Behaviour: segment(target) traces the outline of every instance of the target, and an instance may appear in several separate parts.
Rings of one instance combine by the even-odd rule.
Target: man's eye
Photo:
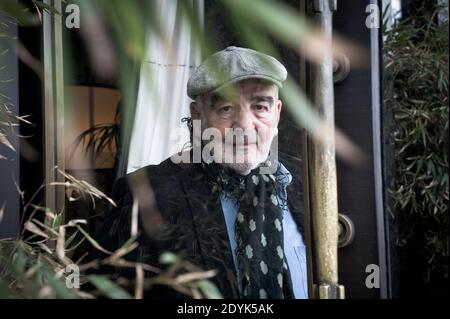
[[[267,111],[268,109],[268,107],[263,105],[255,105],[255,109],[258,111]]]
[[[219,110],[220,113],[227,113],[231,112],[232,109],[231,106],[223,106],[225,107],[221,107]]]

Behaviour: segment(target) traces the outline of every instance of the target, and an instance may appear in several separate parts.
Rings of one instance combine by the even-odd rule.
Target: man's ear
[[[195,102],[191,102],[190,107],[190,111],[192,120],[197,120],[201,119],[200,114],[199,105]]]
[[[278,100],[276,103],[277,120],[277,125],[278,125],[280,120],[282,107],[283,104],[281,100]]]

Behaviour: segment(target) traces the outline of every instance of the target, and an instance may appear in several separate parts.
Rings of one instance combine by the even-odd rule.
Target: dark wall
[[[20,112],[21,116],[28,115],[28,120],[34,125],[20,125],[20,134],[28,137],[20,139],[22,156],[20,161],[21,183],[21,188],[24,193],[25,203],[30,200],[44,182],[44,164],[43,160],[44,152],[44,145],[43,96],[43,84],[38,74],[32,70],[29,66],[19,60],[19,82]],[[42,61],[42,29],[39,27],[25,27],[19,29],[19,37],[23,44],[36,59]],[[33,199],[33,204],[41,205],[44,197],[44,191],[39,191]],[[24,219],[26,219],[30,211],[27,211]]]
[[[18,58],[16,49],[10,48],[7,57],[9,61],[6,71],[11,81],[6,87],[6,96],[12,98],[12,102],[15,106],[13,110],[15,115],[24,117],[33,124],[20,123],[15,134],[20,134],[21,138],[16,137],[14,142],[17,152],[6,154],[13,160],[0,162],[0,208],[3,201],[7,201],[7,208],[12,211],[7,212],[6,220],[0,226],[0,237],[15,235],[19,233],[22,221],[27,219],[31,213],[31,208],[24,212],[24,205],[33,198],[32,204],[42,205],[44,193],[42,189],[38,191],[44,182],[43,143],[43,84],[39,75],[25,63]],[[20,42],[37,61],[42,61],[42,27],[38,26],[19,27],[15,26],[12,30]],[[23,2],[31,10],[35,10],[35,6],[29,1]],[[23,199],[19,196],[18,187],[22,193]],[[2,154],[3,149],[0,149],[0,154]]]
[[[20,174],[19,167],[20,159],[19,154],[20,150],[19,143],[19,137],[15,134],[8,134],[7,138],[11,143],[16,151],[13,151],[0,143],[0,155],[6,158],[0,160],[0,209],[4,208],[3,216],[0,220],[0,238],[8,238],[15,237],[19,234],[20,208],[20,198],[14,182],[20,183]],[[3,41],[0,45],[0,68],[3,68],[0,74],[0,91],[2,103],[9,99],[8,108],[15,116],[19,116],[18,67],[18,63],[13,42]],[[13,37],[17,37],[18,32],[17,27],[8,19],[0,13],[0,22],[8,31]],[[14,124],[18,124],[16,120]]]
[[[346,287],[346,297],[351,298],[380,298],[380,289],[366,287],[365,282],[368,275],[365,271],[368,264],[378,264],[377,219],[376,221],[373,157],[372,104],[371,79],[371,72],[370,67],[366,69],[357,69],[353,67],[348,78],[341,83],[335,85],[335,117],[336,125],[354,142],[363,150],[367,157],[362,167],[351,166],[338,158],[337,163],[338,203],[340,212],[350,217],[355,225],[356,235],[354,242],[350,245],[339,250],[339,281]],[[338,1],[338,8],[334,15],[334,30],[366,48],[370,49],[370,30],[365,26],[365,21],[368,14],[364,10],[371,1],[351,0]],[[370,55],[366,60],[370,61]]]

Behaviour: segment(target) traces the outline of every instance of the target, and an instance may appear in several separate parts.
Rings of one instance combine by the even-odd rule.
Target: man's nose
[[[244,130],[249,129],[253,129],[254,127],[254,118],[253,113],[248,110],[243,110],[241,109],[236,115],[234,126],[234,128],[240,128]]]

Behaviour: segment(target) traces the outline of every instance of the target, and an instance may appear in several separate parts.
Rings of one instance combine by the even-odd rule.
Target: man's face
[[[278,90],[277,86],[266,81],[252,79],[242,81],[235,85],[234,89],[205,95],[201,104],[195,102],[191,104],[191,113],[193,120],[202,120],[202,129],[215,128],[221,132],[223,152],[222,163],[244,176],[266,159],[269,153],[271,144],[277,132],[282,103],[278,98]],[[230,135],[240,136],[234,139]]]

